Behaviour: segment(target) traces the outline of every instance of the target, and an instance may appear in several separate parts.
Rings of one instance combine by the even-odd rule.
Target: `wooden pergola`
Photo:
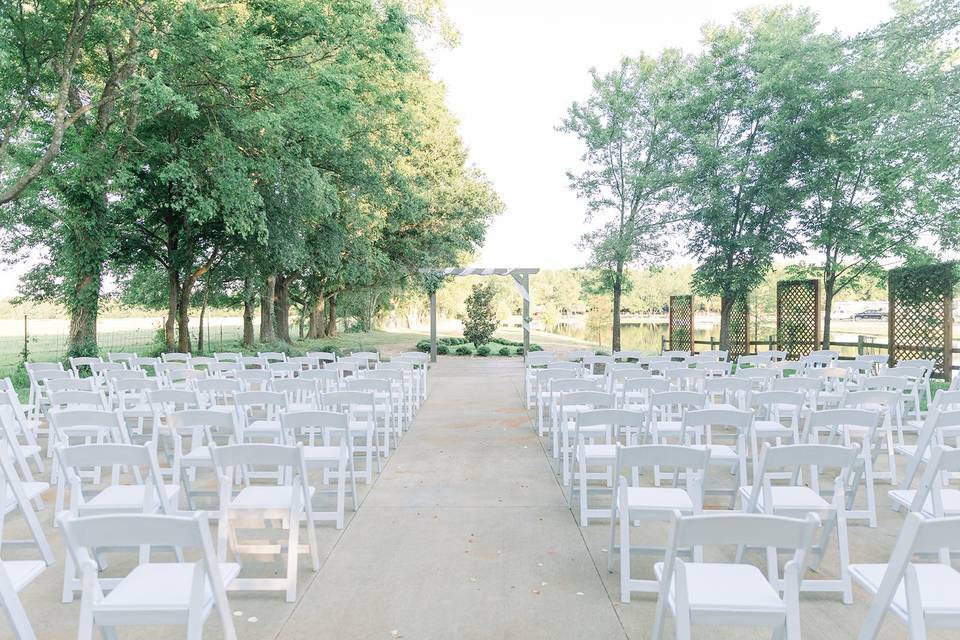
[[[491,268],[470,267],[462,268],[421,269],[421,273],[451,277],[475,275],[492,276],[511,276],[522,299],[523,352],[525,357],[529,350],[530,338],[530,305],[529,276],[539,272],[539,268]],[[437,322],[436,291],[430,291],[430,337],[431,347],[430,352],[431,362],[437,362]]]

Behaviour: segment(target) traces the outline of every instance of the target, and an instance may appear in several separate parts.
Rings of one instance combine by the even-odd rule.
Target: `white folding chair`
[[[27,412],[21,404],[10,378],[0,379],[0,420],[3,424],[3,435],[13,450],[17,463],[26,479],[32,479],[32,472],[27,461],[32,460],[38,473],[44,473],[44,467],[41,454],[41,447],[38,442],[35,425],[29,421]]]
[[[847,500],[846,519],[867,519],[871,528],[877,527],[877,514],[873,464],[879,452],[879,431],[883,418],[876,412],[858,409],[829,409],[811,412],[804,427],[801,442],[815,444],[821,442],[821,437],[826,444],[838,444],[848,447],[859,444],[859,463],[853,478],[847,488]],[[866,496],[866,508],[861,510],[854,509],[854,503],[861,480],[864,484]]]
[[[575,423],[577,415],[584,411],[600,409],[613,409],[616,405],[616,399],[613,394],[600,391],[572,391],[559,393],[559,432],[558,436],[560,451],[561,470],[564,486],[570,486],[570,459],[573,452],[573,448],[570,437],[570,431],[571,423]]]
[[[916,490],[910,489],[911,483],[907,483],[904,488],[892,490],[888,492],[896,510],[902,507],[927,517],[960,516],[960,489],[944,486],[944,476],[960,471],[960,449],[946,449],[938,445],[933,445],[926,469]]]
[[[810,514],[804,519],[755,514],[712,514],[676,517],[671,531],[669,547],[664,562],[654,566],[660,583],[652,639],[660,640],[667,607],[672,611],[678,639],[690,640],[693,625],[773,628],[775,637],[796,640],[800,639],[799,583],[805,567],[807,554],[819,524],[816,515]],[[703,561],[703,546],[742,545],[756,547],[770,547],[793,551],[793,558],[785,565],[781,596],[779,587],[770,584],[757,567],[746,564]],[[680,551],[693,547],[693,562],[685,562],[680,556]]]
[[[369,406],[354,405],[351,410],[351,416],[358,417],[365,414],[375,423],[377,436],[381,439],[380,450],[385,458],[389,457],[391,449],[398,443],[401,435],[401,424],[395,412],[395,402],[394,389],[391,381],[355,376],[346,380],[344,384],[345,390],[371,394],[374,403]]]
[[[68,562],[81,576],[82,589],[78,633],[79,640],[92,640],[97,628],[105,638],[117,638],[115,627],[153,625],[186,625],[188,640],[201,640],[205,622],[215,608],[221,627],[220,632],[226,640],[236,640],[232,611],[227,600],[225,586],[231,584],[240,569],[239,565],[217,562],[205,512],[190,515],[108,514],[85,517],[63,516],[61,521],[71,558]],[[125,576],[108,580],[100,577],[97,556],[101,547],[124,548],[172,547],[197,549],[201,553],[197,562],[155,562],[145,557]]]
[[[250,442],[256,439],[265,439],[278,444],[282,441],[280,420],[279,415],[287,410],[287,397],[285,393],[269,391],[244,391],[233,396],[237,413],[240,418],[240,432],[243,442]]]
[[[241,381],[233,379],[209,378],[196,381],[194,385],[204,403],[204,408],[220,411],[236,413],[236,395],[243,391],[243,385]]]
[[[161,360],[165,363],[182,363],[186,364],[190,362],[191,358],[191,354],[182,352],[166,352],[161,354]]]
[[[960,573],[941,558],[960,548],[960,517],[926,519],[918,513],[908,514],[887,564],[854,564],[849,567],[853,580],[873,596],[873,602],[858,636],[859,640],[872,640],[876,638],[887,613],[891,612],[907,626],[910,640],[925,640],[927,628],[960,628],[960,603],[956,600],[960,589]],[[936,563],[913,563],[915,554],[940,553],[941,561]]]
[[[268,364],[275,362],[285,362],[287,359],[287,355],[282,352],[258,352],[257,357],[263,360]]]
[[[609,487],[613,486],[613,470],[616,459],[616,447],[618,435],[622,429],[627,444],[637,444],[646,427],[646,416],[643,412],[615,409],[599,409],[590,411],[584,411],[577,414],[573,440],[574,452],[573,460],[574,466],[570,479],[568,498],[568,506],[572,506],[574,492],[578,490],[580,498],[580,526],[588,526],[591,515],[595,518],[606,518],[609,514],[609,508],[589,509],[589,494],[593,488],[588,485],[588,480],[601,480],[605,483],[604,493],[609,493]],[[604,466],[604,472],[590,472],[590,466]]]
[[[927,413],[924,424],[919,433],[915,445],[897,445],[895,449],[898,454],[908,456],[909,459],[901,485],[901,489],[907,489],[912,483],[921,465],[929,462],[931,454],[931,448],[935,446],[948,447],[948,438],[960,438],[960,405],[950,403],[952,398],[960,396],[960,392],[938,391],[934,404]]]
[[[287,602],[296,602],[299,557],[300,553],[309,553],[314,571],[319,571],[319,558],[312,504],[314,489],[309,485],[302,445],[292,446],[256,443],[211,447],[211,455],[220,479],[219,485],[218,556],[220,562],[226,562],[228,550],[236,557],[245,554],[271,554],[281,556],[286,548],[286,575],[279,578],[255,578],[237,577],[229,586],[229,590],[248,591],[285,591]],[[234,478],[238,477],[237,470],[253,466],[268,466],[277,468],[276,475],[284,479],[284,483],[279,485],[244,484],[234,496]],[[285,545],[271,540],[256,544],[237,536],[237,530],[254,528],[263,531],[277,531],[268,524],[278,522],[288,533]],[[300,530],[301,520],[306,524],[307,546],[300,545]]]
[[[381,471],[381,454],[376,431],[376,404],[372,393],[346,390],[322,394],[320,403],[322,410],[338,413],[345,413],[348,417],[351,446],[356,456],[365,457],[365,462],[360,477],[365,483],[370,484],[373,480],[373,474]],[[374,413],[370,413],[370,407],[374,407]],[[357,441],[358,437],[362,443],[358,446]]]
[[[831,533],[836,530],[839,561],[839,579],[801,579],[800,591],[840,592],[845,604],[852,604],[852,591],[849,573],[849,549],[846,504],[846,489],[855,471],[859,452],[859,445],[847,446],[815,444],[796,444],[771,447],[769,443],[764,443],[752,486],[741,487],[740,494],[744,512],[797,517],[804,517],[809,513],[817,514],[822,524],[820,539],[810,550],[809,566],[816,570],[825,555]],[[776,548],[767,548],[767,568],[771,584],[782,586]],[[819,477],[826,470],[832,470],[834,474],[833,488],[828,501],[819,488]],[[790,480],[785,484],[773,484],[773,479],[781,477],[782,469],[787,469]],[[810,486],[803,484],[802,467],[809,467]],[[743,551],[742,546],[738,551],[738,562]]]
[[[286,408],[289,411],[304,411],[317,410],[319,406],[319,394],[316,381],[299,378],[291,378],[287,379],[275,379],[270,382],[270,390],[285,394],[287,403]]]
[[[196,508],[195,496],[217,496],[216,492],[196,490],[192,487],[199,469],[213,469],[213,464],[210,454],[210,445],[232,445],[240,442],[239,430],[235,413],[210,409],[188,409],[169,413],[167,420],[167,426],[173,441],[173,457],[172,472],[173,482],[181,482],[188,507],[192,510]],[[189,452],[184,445],[184,438],[190,438]]]
[[[738,489],[750,482],[747,473],[747,440],[751,432],[754,416],[753,412],[728,409],[703,409],[688,411],[683,415],[678,443],[696,448],[704,448],[710,450],[710,465],[726,466],[731,469],[735,477],[735,487],[729,491],[721,489],[705,489],[705,493],[714,494],[731,495],[730,508],[734,506]]]
[[[640,524],[656,521],[671,521],[675,513],[690,514],[700,513],[703,505],[703,482],[709,463],[709,450],[673,445],[641,445],[625,447],[617,444],[615,459],[615,481],[611,496],[608,563],[607,570],[613,572],[613,553],[619,552],[620,570],[621,602],[629,603],[632,591],[658,592],[657,581],[649,579],[634,579],[631,572],[631,558],[633,554],[663,553],[665,548],[635,545],[631,543],[630,528],[632,523]],[[639,481],[642,468],[656,466],[676,468],[674,487],[656,487],[640,486]],[[684,487],[679,485],[681,474],[684,479]],[[616,536],[619,528],[619,544]]]
[[[303,454],[307,469],[318,468],[323,469],[325,482],[332,478],[336,480],[336,501],[334,510],[318,510],[314,504],[314,516],[316,520],[333,520],[337,529],[344,528],[345,510],[345,498],[348,492],[351,496],[354,512],[357,508],[357,495],[352,440],[349,436],[349,416],[345,413],[314,410],[285,413],[280,418],[289,443],[303,443]]]
[[[7,451],[0,447],[0,495],[3,501],[0,505],[0,549],[4,546],[23,547],[36,547],[45,565],[53,565],[54,555],[36,513],[34,504],[42,504],[41,495],[50,487],[46,482],[24,481],[18,474]],[[31,539],[4,539],[4,526],[7,515],[18,510],[30,533]]]
[[[669,382],[663,378],[648,377],[624,379],[620,393],[619,405],[621,409],[649,412],[650,400],[653,394],[669,392]]]
[[[180,489],[178,485],[164,485],[154,450],[150,444],[140,445],[108,443],[57,447],[56,455],[61,471],[57,491],[62,494],[68,484],[70,489],[69,513],[76,517],[120,513],[149,513],[172,514],[177,503]],[[102,487],[91,487],[85,493],[81,477],[81,470],[97,466],[106,466],[112,469],[112,483]],[[81,580],[76,577],[76,566],[72,563],[65,563],[62,597],[62,603],[72,602],[75,591],[82,589]],[[130,468],[128,478],[133,482],[123,483],[121,468]],[[149,557],[149,549],[145,547],[141,549],[141,561],[146,562]]]
[[[707,395],[707,408],[716,408],[746,410],[748,406],[748,398],[752,390],[751,382],[747,379],[731,377],[706,379],[704,383],[704,390]]]

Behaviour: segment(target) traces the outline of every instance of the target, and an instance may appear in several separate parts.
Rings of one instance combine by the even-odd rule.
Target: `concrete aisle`
[[[430,394],[407,435],[279,632],[276,638],[461,638],[625,638],[625,633],[586,546],[522,404],[522,369],[519,360],[444,359],[432,370]]]

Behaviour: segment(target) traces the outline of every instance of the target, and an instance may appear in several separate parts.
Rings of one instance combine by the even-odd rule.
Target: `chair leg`
[[[299,529],[300,525],[299,518],[295,515],[290,515],[289,522],[286,576],[287,585],[286,592],[286,601],[291,603],[296,601],[297,593],[297,589],[299,550]]]
[[[631,558],[629,509],[627,507],[626,492],[625,488],[621,487],[619,500],[620,502],[620,543],[619,548],[621,595],[621,602],[627,604],[630,602],[631,595],[629,586]]]
[[[836,525],[838,540],[838,552],[840,564],[840,579],[843,587],[842,596],[842,600],[844,604],[852,604],[853,602],[851,579],[849,571],[849,547],[847,525],[846,519],[838,516]]]

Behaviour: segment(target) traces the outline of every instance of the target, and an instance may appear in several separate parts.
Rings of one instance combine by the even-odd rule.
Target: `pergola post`
[[[528,356],[530,343],[530,318],[529,273],[524,272],[522,275],[521,287],[528,293],[522,299],[522,316],[523,338],[523,353],[524,357]]]
[[[433,291],[430,294],[430,353],[431,363],[437,363],[437,316],[436,293],[437,292]]]

